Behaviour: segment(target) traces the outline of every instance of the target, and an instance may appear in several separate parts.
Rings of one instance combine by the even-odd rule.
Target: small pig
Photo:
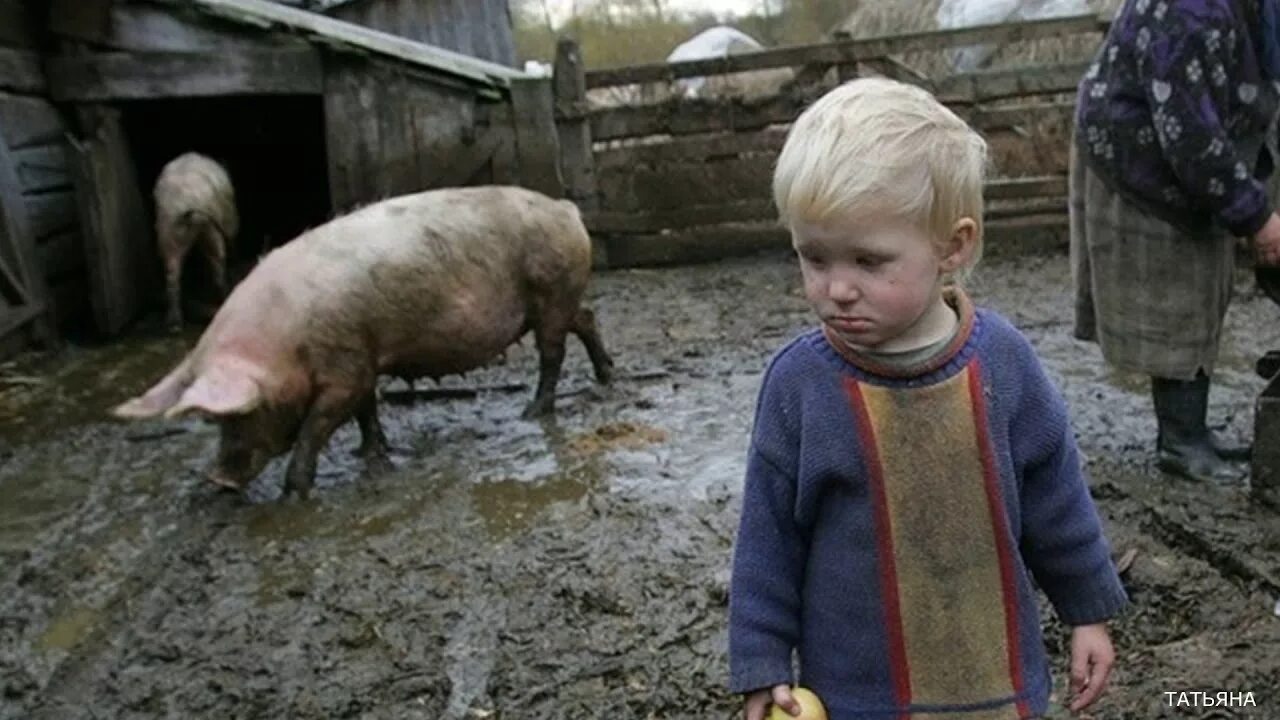
[[[233,187],[225,170],[214,160],[193,152],[188,152],[172,160],[164,166],[154,186],[155,216],[157,241],[165,272],[167,307],[167,326],[175,332],[182,327],[181,293],[181,274],[184,261],[192,247],[198,245],[209,264],[219,299],[227,295],[226,251],[238,232],[239,221]]]
[[[375,384],[378,374],[436,378],[482,366],[532,329],[540,358],[540,380],[525,417],[550,413],[570,331],[583,342],[599,382],[608,383],[613,364],[600,339],[592,312],[581,305],[591,272],[591,243],[576,206],[518,187],[490,186],[435,190],[383,200],[310,230],[270,253],[236,286],[191,352],[148,392],[113,409],[119,418],[175,417],[194,411],[221,424],[220,450],[209,479],[220,486],[245,488],[272,457],[293,449],[286,475],[286,491],[309,494],[319,454],[337,427],[354,415],[363,437],[360,452],[368,462],[386,465],[385,440],[377,418]]]

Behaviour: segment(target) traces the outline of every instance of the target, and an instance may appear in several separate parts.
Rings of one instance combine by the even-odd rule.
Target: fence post
[[[854,78],[858,77],[859,73],[856,64],[842,63],[838,63],[836,69],[838,82],[842,84]],[[852,34],[846,30],[838,30],[832,33],[832,40],[835,42],[842,42],[852,40]]]
[[[595,173],[589,120],[587,116],[585,69],[577,42],[569,38],[561,38],[557,45],[553,79],[556,123],[560,144],[562,173],[569,198],[573,200],[585,211],[598,210],[598,191]]]
[[[553,91],[550,78],[533,77],[529,78],[513,78],[510,82],[510,90],[516,157],[521,185],[558,199],[565,196],[564,185],[559,166],[559,144],[554,116]]]

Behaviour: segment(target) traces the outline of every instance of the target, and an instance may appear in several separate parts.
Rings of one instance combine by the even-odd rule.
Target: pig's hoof
[[[364,455],[364,460],[368,473],[375,477],[392,472],[395,468],[389,456],[384,452],[370,453]]]
[[[522,413],[521,417],[526,420],[547,417],[552,415],[554,411],[553,404],[546,402],[540,402],[536,400],[528,404]]]

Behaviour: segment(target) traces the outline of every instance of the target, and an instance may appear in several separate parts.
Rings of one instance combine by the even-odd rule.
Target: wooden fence
[[[559,165],[539,182],[540,189],[572,198],[583,208],[597,245],[597,263],[610,266],[650,265],[698,261],[785,245],[788,237],[776,222],[769,190],[773,165],[785,137],[785,129],[811,101],[847,78],[873,73],[924,86],[991,139],[1004,135],[1026,143],[1037,153],[1053,142],[1056,160],[1032,176],[995,176],[987,186],[987,224],[992,245],[1033,232],[1063,238],[1066,221],[1066,145],[1070,134],[1048,139],[1033,136],[1041,126],[1069,128],[1076,87],[1088,64],[1081,61],[931,77],[904,62],[903,54],[988,43],[1002,44],[1105,33],[1107,20],[1088,15],[859,39],[838,37],[833,41],[710,59],[585,71],[576,44],[566,39],[559,44],[554,76],[543,87],[554,122]],[[587,92],[607,88],[674,82],[680,78],[734,74],[791,67],[795,77],[777,92],[762,98],[672,99],[650,104],[591,107]]]

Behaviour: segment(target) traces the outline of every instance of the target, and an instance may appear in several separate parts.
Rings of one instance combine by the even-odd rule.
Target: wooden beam
[[[214,49],[228,51],[249,50],[287,45],[298,47],[307,43],[300,38],[268,33],[257,27],[237,26],[201,15],[192,8],[178,8],[155,5],[111,3],[105,4],[82,0],[53,0],[48,23],[50,32],[58,36],[116,50],[189,52]]]
[[[1028,216],[1051,215],[1066,217],[1068,212],[1068,201],[1066,197],[1054,197],[1050,198],[1038,198],[990,207],[985,211],[985,220],[996,220]]]
[[[0,89],[32,94],[42,94],[46,87],[45,77],[40,64],[40,56],[34,51],[0,47]]]
[[[1018,199],[1048,196],[1065,197],[1068,193],[1068,178],[1064,175],[1015,178],[993,180],[987,183],[984,188],[984,196],[987,201]]]
[[[676,138],[669,142],[632,145],[595,151],[595,158],[599,169],[624,169],[641,165],[660,166],[684,163],[702,163],[719,159],[754,153],[776,153],[780,151],[786,139],[785,131],[766,130],[759,132],[747,132],[731,133],[695,138]]]
[[[1028,97],[1064,93],[1074,93],[1088,68],[1089,63],[1072,63],[1066,64],[1019,68],[973,73],[959,74],[939,79],[936,83],[936,94],[942,102],[949,104],[972,104],[1017,97]]]
[[[52,144],[33,146],[11,152],[20,185],[24,194],[71,187],[72,180],[68,170],[65,144],[59,141]]]
[[[958,113],[978,129],[988,131],[1005,130],[1047,121],[1054,122],[1071,122],[1076,108],[1074,101],[1068,102],[1052,102],[1030,103],[994,108],[975,107],[970,109],[956,108]]]
[[[568,196],[584,210],[594,210],[598,205],[598,193],[592,148],[591,128],[584,118],[558,120],[556,124],[560,145],[561,168]],[[586,100],[584,65],[579,47],[575,41],[565,38],[558,41],[553,77],[553,88],[556,106],[585,104]]]
[[[621,211],[602,211],[584,214],[584,220],[592,233],[651,233],[665,230],[717,225],[726,223],[776,220],[778,214],[771,199],[748,199],[723,203],[687,206],[670,210],[633,212]],[[984,187],[985,200],[996,202],[986,210],[986,218],[993,219],[1065,211],[1067,180],[1064,176],[998,179]]]
[[[47,282],[52,285],[63,279],[71,277],[83,271],[85,267],[83,244],[79,232],[72,230],[48,238],[40,242],[36,248],[36,254]]]
[[[82,102],[92,101],[235,95],[320,94],[323,86],[323,72],[319,52],[313,48],[243,51],[232,53],[201,52],[197,53],[147,53],[115,52],[86,55],[63,55],[52,58],[48,65],[49,82],[54,100]]]
[[[511,79],[526,77],[522,71],[398,36],[266,0],[163,0],[166,4],[195,7],[202,12],[241,23],[266,28],[283,28],[303,34],[331,46],[371,52],[414,64],[434,68],[485,86],[505,87]]]
[[[1108,23],[1098,16],[1089,14],[1048,19],[995,24],[794,46],[717,58],[667,63],[656,63],[591,71],[586,74],[586,86],[592,88],[638,83],[668,81],[678,78],[728,73],[777,67],[789,67],[813,64],[835,65],[905,53],[987,43],[1002,44],[1091,32],[1105,32]]]
[[[896,56],[890,55],[884,57],[867,59],[859,63],[885,77],[902,82],[916,85],[933,91],[936,85],[928,76],[912,67]]]
[[[0,128],[8,142],[9,148],[13,150],[37,144],[44,144],[61,139],[64,135],[66,126],[58,110],[45,99],[39,98],[10,95],[0,92]]]
[[[30,317],[38,318],[37,334],[43,343],[51,345],[57,341],[47,313],[47,288],[43,275],[35,266],[34,240],[28,219],[26,207],[10,153],[10,142],[7,138],[7,129],[0,125],[0,264],[8,268],[7,275],[21,295],[21,303],[36,313]]]
[[[78,212],[77,199],[72,188],[25,195],[24,200],[26,204],[32,238],[37,241],[75,227],[78,221]]]
[[[602,238],[600,245],[608,266],[612,268],[680,265],[712,261],[730,257],[752,254],[767,250],[783,251],[789,248],[791,241],[789,231],[775,224],[756,224],[758,225],[717,226],[672,233],[637,235],[619,235]]]
[[[559,165],[559,142],[554,117],[552,84],[550,78],[512,79],[510,87],[517,161],[522,185],[555,198],[564,198],[564,184]]]
[[[22,48],[35,48],[38,44],[38,37],[26,7],[24,0],[0,0],[0,45]]]
[[[676,98],[658,104],[617,107],[590,111],[591,136],[594,142],[658,135],[679,135],[754,130],[773,125],[791,123],[812,100],[811,93],[784,93],[760,101],[747,102],[739,98],[691,100]],[[1065,103],[1024,104],[1006,108],[974,108],[977,104],[1016,97],[1068,93],[1073,93],[1087,65],[1063,65],[954,75],[935,82],[939,97],[969,119],[978,130],[1001,129],[1038,117],[1058,115],[1071,107]],[[572,115],[572,110],[561,110],[561,120]],[[824,88],[810,85],[810,91],[821,92]]]
[[[664,134],[678,135],[728,131],[755,130],[774,124],[791,123],[807,104],[804,98],[788,95],[777,95],[763,102],[749,104],[737,98],[715,100],[707,99],[683,100],[678,98],[658,105],[614,108],[590,112],[591,135],[594,141],[599,141]]]

